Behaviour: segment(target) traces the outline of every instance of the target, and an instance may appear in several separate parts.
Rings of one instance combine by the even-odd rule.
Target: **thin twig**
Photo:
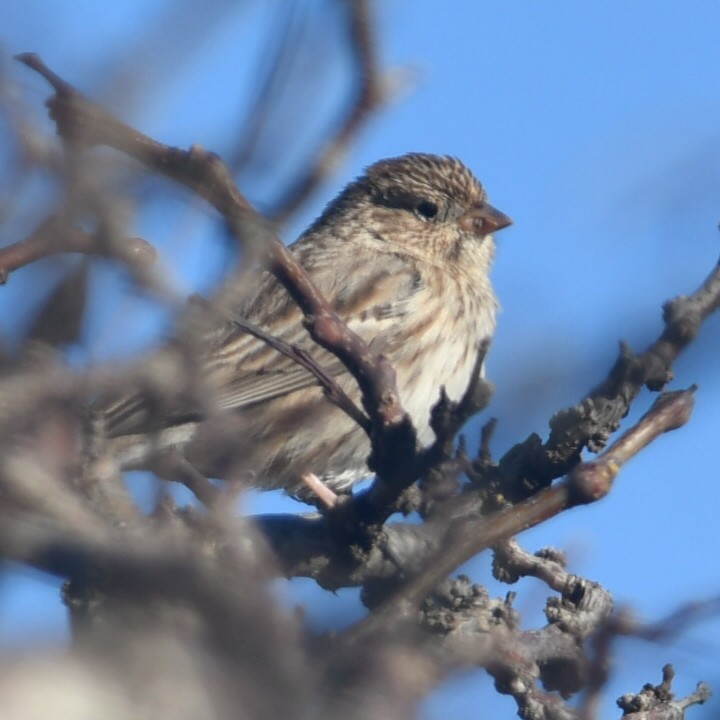
[[[348,3],[349,23],[349,38],[351,49],[355,57],[357,86],[355,97],[337,131],[325,141],[324,146],[316,153],[315,160],[268,214],[274,221],[283,222],[300,207],[330,173],[336,168],[338,161],[365,124],[386,99],[382,91],[380,77],[375,53],[370,4],[369,0],[352,0]]]
[[[230,320],[235,326],[261,340],[268,345],[289,358],[302,367],[308,370],[316,379],[323,389],[324,394],[327,399],[341,409],[350,417],[369,435],[371,434],[371,423],[369,419],[321,365],[313,358],[311,354],[296,345],[292,345],[265,331],[258,326],[243,318],[233,316]]]

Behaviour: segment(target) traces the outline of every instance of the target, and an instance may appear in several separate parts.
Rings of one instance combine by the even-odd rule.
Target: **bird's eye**
[[[437,216],[438,212],[438,206],[430,201],[424,200],[418,203],[415,207],[416,212],[423,218],[427,220],[432,220]]]

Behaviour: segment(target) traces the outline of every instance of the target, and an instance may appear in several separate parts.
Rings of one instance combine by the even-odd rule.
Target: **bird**
[[[469,168],[454,156],[410,153],[378,161],[345,187],[289,249],[342,320],[366,342],[372,352],[384,355],[395,369],[400,400],[414,424],[420,446],[433,441],[429,414],[443,387],[450,400],[460,399],[471,377],[480,345],[494,335],[498,303],[489,275],[495,252],[494,233],[513,223],[509,217],[488,203],[486,191]],[[207,478],[240,479],[260,489],[281,489],[300,498],[307,490],[302,479],[311,474],[333,493],[348,493],[354,484],[370,475],[367,464],[371,444],[364,429],[325,397],[315,375],[279,350],[229,320],[222,320],[198,339],[200,393],[179,392],[160,409],[141,389],[101,402],[98,408],[108,443],[122,469],[149,467],[152,454],[160,448],[178,450],[189,464]],[[234,315],[310,355],[358,405],[361,399],[357,384],[339,360],[312,340],[297,305],[272,273],[258,269],[233,310]],[[167,353],[157,367],[168,387],[181,370]]]

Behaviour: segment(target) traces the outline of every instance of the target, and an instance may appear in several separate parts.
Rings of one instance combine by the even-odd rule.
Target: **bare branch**
[[[595,461],[579,466],[567,480],[553,487],[543,490],[527,500],[488,516],[452,522],[437,552],[423,562],[422,569],[417,573],[386,601],[380,611],[358,625],[359,632],[365,623],[370,628],[388,620],[383,615],[395,617],[412,617],[422,601],[450,572],[480,552],[491,547],[576,505],[595,501],[607,494],[621,465],[661,433],[677,428],[689,419],[693,390],[662,395],[643,418]]]
[[[156,260],[156,251],[150,244],[140,238],[126,238],[121,257],[115,248],[110,248],[95,235],[70,226],[64,219],[55,215],[51,215],[39,225],[33,233],[23,240],[0,249],[0,284],[6,283],[10,273],[24,266],[54,254],[77,253],[90,255],[111,256],[122,260],[134,267],[145,267]]]
[[[617,702],[618,706],[623,710],[623,717],[627,720],[676,720],[684,717],[684,712],[687,707],[698,704],[704,704],[711,696],[710,688],[704,683],[699,683],[695,691],[687,697],[676,701],[671,689],[675,673],[673,668],[670,664],[663,666],[663,680],[658,686],[646,684],[640,693],[623,695]]]
[[[567,473],[578,460],[581,450],[586,446],[593,451],[600,450],[628,412],[630,406],[644,385],[653,390],[659,390],[672,379],[672,363],[696,336],[703,321],[720,306],[720,264],[718,264],[698,290],[690,296],[681,296],[665,304],[663,308],[665,327],[661,335],[643,354],[636,356],[626,345],[622,346],[620,356],[605,381],[590,393],[577,405],[558,412],[552,419],[550,436],[545,444],[535,447],[525,461],[524,471],[537,487],[543,487],[553,479]]]

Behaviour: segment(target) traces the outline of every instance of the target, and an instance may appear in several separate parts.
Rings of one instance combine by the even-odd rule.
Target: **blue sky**
[[[500,419],[493,447],[497,456],[534,430],[544,436],[551,413],[574,402],[605,376],[622,338],[641,351],[661,330],[661,303],[697,288],[720,255],[720,5],[712,0],[581,3],[561,0],[551,2],[390,0],[379,10],[379,52],[384,66],[403,81],[403,90],[368,126],[336,175],[286,232],[290,240],[343,184],[376,159],[413,150],[455,154],[464,160],[486,185],[492,202],[515,219],[515,225],[498,236],[499,250],[493,276],[503,309],[487,369],[498,390],[489,412]],[[659,440],[622,471],[611,496],[597,505],[572,512],[520,537],[529,550],[552,544],[568,550],[573,571],[602,583],[641,617],[654,621],[686,601],[719,593],[717,516],[720,496],[716,447],[720,431],[718,353],[720,318],[713,319],[677,364],[673,389],[699,383],[695,415],[688,426]],[[143,46],[140,28],[161,15],[166,4],[69,2],[53,4],[30,0],[5,10],[0,49],[6,55],[31,50],[39,52],[53,69],[157,138],[186,147],[195,141],[220,152],[230,143],[239,111],[228,90],[252,79],[247,69],[263,37],[257,30],[265,15],[260,3],[248,1],[219,24],[200,25],[204,51],[187,60],[182,51],[188,36],[170,32]],[[714,621],[685,634],[671,646],[622,643],[604,717],[615,717],[614,697],[658,680],[664,662],[676,663],[676,692],[686,695],[698,680],[719,681],[720,622]],[[8,575],[0,587],[0,642],[56,629],[63,618],[54,585]],[[211,252],[199,239],[208,221],[195,215],[190,229],[167,209],[142,217],[140,230],[170,253],[178,288],[189,289],[198,281],[193,271]],[[117,352],[118,336],[146,341],[153,327],[137,319],[143,304],[127,297],[92,320],[94,358]],[[496,695],[482,673],[470,673],[439,694],[426,707],[427,720],[455,711],[469,717],[490,695],[500,711],[514,714],[513,703]],[[5,71],[40,119],[46,86],[18,65],[5,65]],[[319,601],[307,582],[286,591],[328,614],[357,611],[351,592]],[[520,586],[519,606],[530,622],[539,623],[545,588],[529,581]],[[144,79],[134,94],[112,95],[103,83],[103,71],[114,77],[142,66]],[[251,501],[256,508],[297,508],[272,494]],[[488,559],[478,558],[467,569],[478,582],[489,580]],[[0,302],[17,302],[20,290],[11,282],[0,294]],[[643,394],[626,423],[648,409],[653,397]],[[341,68],[324,76],[329,86],[344,80]],[[261,207],[264,189],[258,184],[247,191]],[[122,56],[128,45],[143,55]],[[0,319],[5,332],[18,330]]]

